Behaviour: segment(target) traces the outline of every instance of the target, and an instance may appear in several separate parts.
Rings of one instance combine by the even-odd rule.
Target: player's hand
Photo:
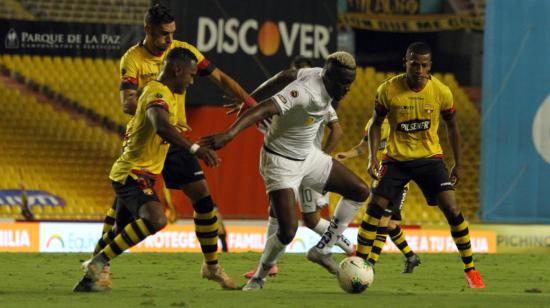
[[[335,155],[335,159],[341,162],[344,161],[349,158],[348,152],[340,152]]]
[[[208,167],[215,168],[213,167],[218,167],[221,161],[218,156],[216,152],[206,147],[201,147],[196,151],[195,156],[198,158],[204,161]]]
[[[223,147],[229,142],[233,139],[232,138],[228,133],[220,133],[216,134],[207,136],[201,138],[198,143],[203,147],[209,148],[215,150],[221,149]]]
[[[224,108],[231,109],[225,113],[227,114],[225,115],[230,115],[236,113],[237,117],[247,108],[248,108],[244,102],[242,102],[242,100],[238,98],[226,95],[224,95],[223,98],[229,101],[231,101],[231,103],[225,104],[223,106]]]
[[[183,121],[179,120],[177,124],[176,125],[177,128],[182,130],[183,131],[192,131],[192,129],[188,124]]]
[[[376,180],[380,180],[380,176],[379,169],[380,168],[379,163],[376,158],[372,158],[374,159],[369,159],[368,168],[368,172],[371,177]]]
[[[460,167],[459,165],[455,165],[451,170],[450,179],[453,186],[456,186],[458,184],[460,177]]]

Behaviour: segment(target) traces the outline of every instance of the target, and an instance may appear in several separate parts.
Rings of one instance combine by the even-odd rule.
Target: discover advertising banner
[[[315,65],[322,65],[326,57],[336,50],[337,26],[337,15],[336,0],[319,0],[315,1],[303,0],[258,1],[252,0],[205,0],[201,1],[184,0],[180,1],[163,1],[171,9],[176,18],[177,28],[175,38],[194,44],[211,62],[240,83],[246,91],[251,91],[268,78],[280,71],[289,67],[291,60],[296,56],[300,55],[311,59]],[[222,99],[223,93],[216,86],[202,78],[197,78],[193,87],[188,90],[187,104],[203,104],[220,105],[226,102]]]

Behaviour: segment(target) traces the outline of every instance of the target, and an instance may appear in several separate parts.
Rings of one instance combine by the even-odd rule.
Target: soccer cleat
[[[326,254],[322,254],[315,246],[311,248],[310,248],[307,254],[307,259],[312,262],[319,264],[332,274],[335,275],[338,271],[338,263],[332,258],[332,254],[330,253]]]
[[[268,273],[269,277],[273,277],[277,276],[278,272],[278,268],[276,264],[274,264]],[[253,277],[255,273],[256,270],[251,270],[243,275],[244,277],[249,279]]]
[[[91,280],[91,281],[96,282],[100,280],[101,272],[102,272],[105,265],[105,264],[101,262],[96,260],[95,262],[93,258],[86,261],[84,261],[81,265],[81,269],[86,273],[85,276],[86,277]]]
[[[238,289],[235,283],[227,274],[221,266],[217,264],[214,266],[209,266],[204,262],[201,269],[202,277],[219,283],[223,289],[232,290]]]
[[[111,290],[103,287],[96,282],[93,281],[89,278],[85,276],[73,287],[73,292],[101,292]]]
[[[486,286],[483,281],[482,277],[480,275],[479,271],[473,269],[466,272],[465,271],[465,276],[467,281],[470,288],[485,288]]]
[[[264,281],[264,279],[253,277],[252,276],[242,288],[242,291],[258,291],[262,289],[263,289]]]
[[[405,259],[405,264],[404,269],[402,273],[412,273],[415,267],[419,266],[421,263],[421,261],[418,255],[414,254],[414,255],[410,257]]]
[[[111,290],[112,288],[112,282],[110,276],[110,268],[109,264],[106,264],[100,274],[97,284],[106,290]]]

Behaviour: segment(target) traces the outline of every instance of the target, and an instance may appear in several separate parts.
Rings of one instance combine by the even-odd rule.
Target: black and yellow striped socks
[[[368,261],[372,264],[376,264],[376,263],[379,259],[381,253],[385,244],[386,239],[388,234],[388,228],[386,227],[378,227],[376,237],[373,243],[371,250],[368,255]]]
[[[119,255],[127,249],[134,246],[156,231],[146,220],[140,218],[125,226],[123,230],[117,235],[111,243],[104,248],[101,254],[107,261],[111,260]]]
[[[468,223],[463,216],[461,212],[459,215],[453,218],[447,218],[450,226],[451,234],[458,249],[461,257],[464,264],[464,270],[468,271],[476,268],[475,267],[473,257],[469,232]]]
[[[115,223],[116,215],[116,211],[117,199],[115,198],[114,202],[111,208],[110,207],[104,219],[103,225],[102,234],[104,234],[110,231],[114,225]]]
[[[399,225],[397,225],[395,229],[391,230],[389,233],[391,239],[400,251],[404,254],[406,258],[413,257],[414,253],[408,244],[405,238],[404,234]]]
[[[104,233],[97,243],[94,250],[93,255],[94,256],[97,254],[113,241],[115,239],[116,235],[114,228],[111,228],[111,229]]]
[[[209,265],[213,265],[218,263],[218,220],[215,212],[213,200],[212,200],[211,196],[208,196],[193,204],[194,211],[193,218],[194,216],[195,231],[197,238],[199,241],[204,258],[205,263]]]
[[[384,212],[382,208],[376,204],[370,203],[363,217],[363,219],[358,232],[357,242],[356,255],[362,258],[367,259],[373,245],[374,241],[376,238],[377,230],[379,222]]]
[[[115,198],[114,202],[111,208],[109,208],[104,219],[102,233],[101,237],[97,243],[94,250],[93,255],[94,257],[98,253],[110,243],[115,237],[115,233],[114,226],[116,219],[116,211],[117,199]]]

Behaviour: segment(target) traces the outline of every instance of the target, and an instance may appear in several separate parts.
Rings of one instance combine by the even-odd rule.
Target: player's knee
[[[390,220],[388,224],[388,231],[392,231],[396,229],[398,225],[399,225],[397,221],[393,220]]]
[[[359,202],[365,202],[370,194],[370,190],[367,184],[361,181],[361,182],[357,184],[354,190],[353,195],[349,199]]]
[[[153,230],[151,230],[153,234],[164,228],[167,224],[167,219],[165,215],[155,215],[149,222],[149,223]]]
[[[213,200],[209,194],[208,196],[204,197],[196,202],[192,205],[195,212],[200,213],[208,213],[214,210],[214,204]]]
[[[278,232],[277,235],[280,242],[286,245],[291,243],[294,238],[296,234],[297,229],[297,225],[291,225],[293,226],[289,226],[282,228],[280,227]]]

